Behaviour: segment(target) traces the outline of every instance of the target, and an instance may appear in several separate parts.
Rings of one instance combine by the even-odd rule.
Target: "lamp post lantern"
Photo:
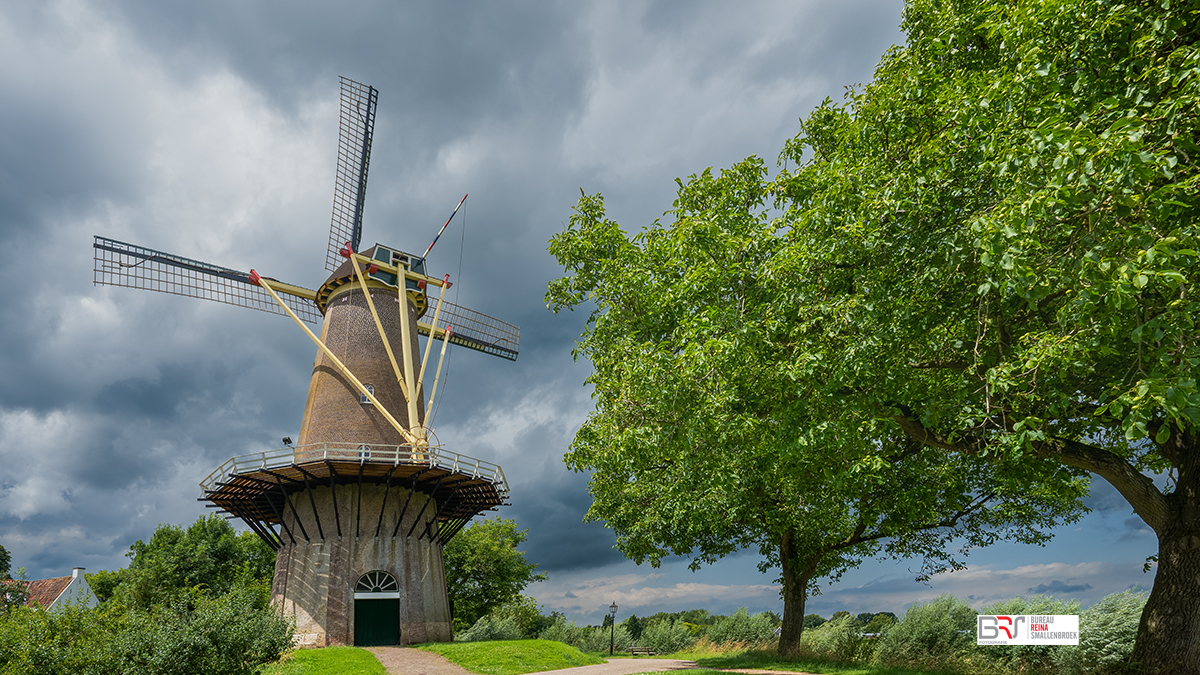
[[[610,626],[610,656],[614,655],[615,629],[615,618],[618,607],[615,601],[609,606]]]

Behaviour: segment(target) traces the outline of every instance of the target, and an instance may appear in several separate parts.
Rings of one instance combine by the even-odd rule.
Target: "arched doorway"
[[[395,577],[384,571],[377,570],[365,573],[358,581],[354,590],[354,645],[361,646],[400,645],[399,601],[400,597],[399,587]]]

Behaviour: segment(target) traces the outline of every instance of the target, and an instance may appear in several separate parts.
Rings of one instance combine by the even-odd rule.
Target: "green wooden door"
[[[398,645],[400,636],[399,615],[399,599],[355,599],[355,628],[354,645],[361,646]]]

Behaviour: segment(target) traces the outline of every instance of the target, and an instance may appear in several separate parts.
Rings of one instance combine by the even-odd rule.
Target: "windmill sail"
[[[94,237],[94,284],[136,288],[210,300],[285,316],[285,313],[263,288],[250,282],[248,273],[102,237]],[[280,293],[300,318],[310,323],[319,324],[323,317],[313,301],[316,292],[296,286],[282,285]]]
[[[440,338],[442,334],[441,329],[448,325],[451,329],[450,343],[515,361],[517,359],[519,343],[519,328],[498,319],[446,301],[443,302],[436,336]],[[424,322],[418,322],[418,330],[422,335],[429,336],[432,328]],[[431,318],[433,313],[431,309],[424,317]]]
[[[338,251],[349,241],[353,250],[358,250],[361,238],[363,208],[378,94],[375,88],[341,77],[341,96],[339,145],[334,200],[326,267],[331,272],[343,263]]]

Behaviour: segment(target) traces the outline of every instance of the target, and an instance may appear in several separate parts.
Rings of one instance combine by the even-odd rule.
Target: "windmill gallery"
[[[298,441],[278,450],[230,458],[201,482],[202,500],[241,520],[277,552],[271,600],[295,621],[302,644],[403,644],[451,640],[451,621],[441,548],[478,513],[507,503],[508,486],[500,466],[454,453],[439,446],[425,425],[431,413],[447,348],[454,344],[515,361],[520,333],[517,327],[444,300],[450,279],[427,276],[424,255],[417,256],[377,244],[360,252],[363,207],[378,91],[342,77],[338,165],[326,268],[332,274],[315,290],[281,282],[254,272],[242,272],[98,236],[94,239],[94,282],[201,298],[289,316],[318,346]],[[426,375],[434,382],[428,399],[423,393]],[[305,323],[320,324],[319,336]]]

